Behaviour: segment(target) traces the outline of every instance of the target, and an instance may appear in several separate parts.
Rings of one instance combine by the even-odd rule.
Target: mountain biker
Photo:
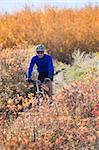
[[[54,72],[54,68],[52,58],[50,55],[46,54],[45,53],[45,46],[41,44],[40,44],[36,46],[36,55],[32,57],[32,58],[29,65],[27,76],[27,78],[28,82],[31,78],[32,73],[34,65],[36,64],[37,66],[37,70],[39,74],[38,76],[38,80],[39,80],[43,83],[45,78],[50,78],[50,81],[48,82],[49,94],[50,100],[52,103],[52,91],[53,93],[52,86],[53,76]]]

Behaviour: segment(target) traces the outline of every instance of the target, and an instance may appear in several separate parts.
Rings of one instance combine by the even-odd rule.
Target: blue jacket
[[[48,77],[51,78],[53,74],[54,70],[52,59],[52,57],[50,55],[44,54],[45,55],[41,58],[40,59],[37,55],[33,57],[32,58],[29,65],[28,72],[28,73],[27,77],[30,78],[31,78],[32,73],[34,65],[35,63],[37,65],[37,69],[39,73],[49,72],[48,73]]]

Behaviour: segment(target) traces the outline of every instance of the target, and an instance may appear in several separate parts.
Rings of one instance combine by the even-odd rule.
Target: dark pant
[[[39,73],[38,80],[39,80],[43,83],[45,78],[48,78],[48,72],[43,72],[45,73]],[[51,79],[50,77],[51,81],[53,81],[53,74]]]

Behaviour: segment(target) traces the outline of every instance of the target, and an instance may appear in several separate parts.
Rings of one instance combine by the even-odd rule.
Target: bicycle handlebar
[[[31,79],[27,81],[30,83],[36,84],[36,83],[40,85],[41,84],[42,84],[40,80],[33,80]],[[45,78],[43,83],[45,83],[45,84],[49,82],[50,81],[52,80],[49,78]]]
[[[41,81],[39,80],[33,80],[31,79],[27,81],[30,83],[37,84],[35,83],[41,84]]]

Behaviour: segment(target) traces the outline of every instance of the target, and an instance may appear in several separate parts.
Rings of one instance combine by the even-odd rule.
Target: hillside
[[[99,77],[99,54],[97,53],[87,55],[78,51],[72,54],[75,60],[72,66],[64,64],[55,60],[54,61],[55,72],[56,74],[54,78],[54,91],[55,93],[53,97],[54,103],[50,106],[44,102],[40,107],[39,112],[36,112],[34,108],[35,100],[32,94],[29,95],[29,99],[24,98],[24,94],[29,85],[25,82],[26,77],[26,73],[29,61],[32,55],[32,48],[28,49],[29,50],[18,49],[13,52],[9,49],[3,50],[3,53],[1,53],[1,67],[2,67],[0,87],[1,92],[0,109],[0,144],[1,149],[28,149],[61,149],[65,150],[78,149],[94,149],[98,150],[98,138],[99,134],[98,130],[99,108],[99,93],[98,89]],[[34,104],[32,108],[22,112],[18,111],[18,118],[14,118],[14,122],[13,120],[9,122],[6,117],[6,111],[9,107],[9,109],[14,110],[15,106],[12,101],[16,99],[18,100],[22,99],[23,102],[27,101],[25,106],[29,105],[28,104],[28,100]],[[35,70],[33,78],[37,75]],[[21,108],[19,106],[18,110]],[[17,94],[20,93],[20,95]]]

